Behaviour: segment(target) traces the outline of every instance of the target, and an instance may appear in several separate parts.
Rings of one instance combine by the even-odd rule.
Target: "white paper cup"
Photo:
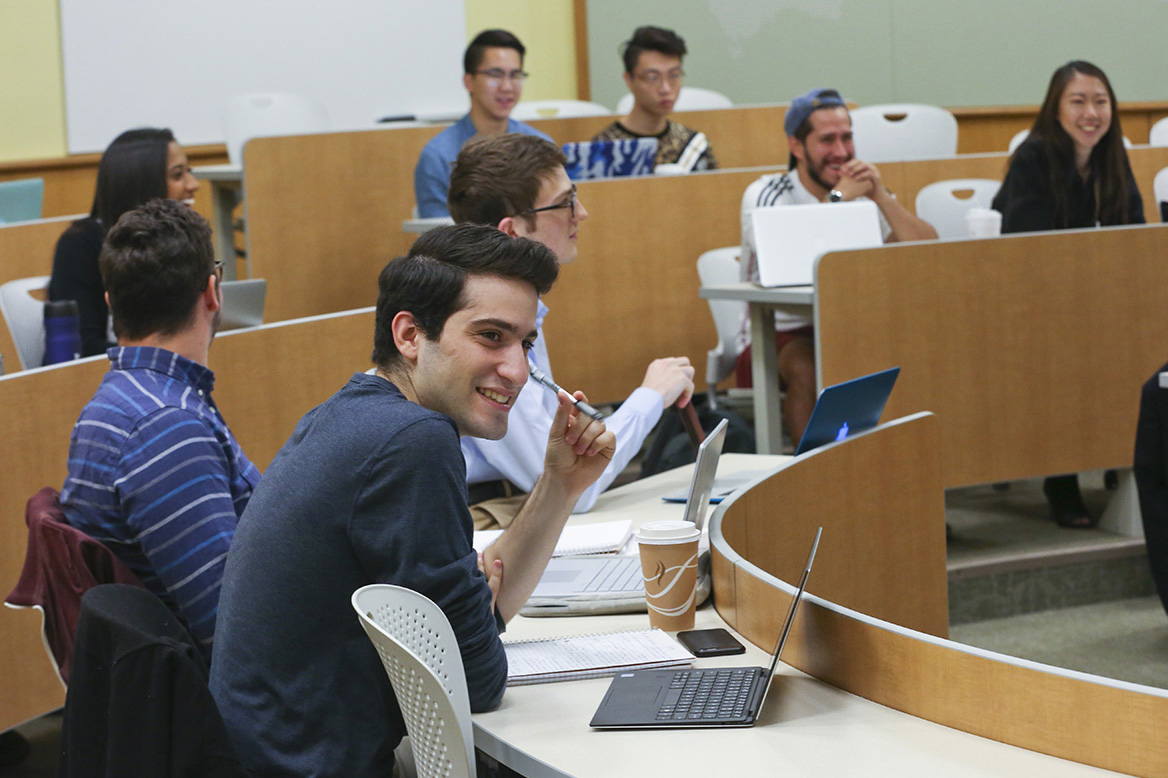
[[[965,218],[969,236],[975,238],[995,237],[1001,235],[1002,214],[992,209],[974,207],[967,212]]]
[[[650,625],[666,631],[690,630],[694,625],[697,574],[698,544],[701,533],[691,521],[656,521],[646,523],[639,528],[636,535],[639,547]]]

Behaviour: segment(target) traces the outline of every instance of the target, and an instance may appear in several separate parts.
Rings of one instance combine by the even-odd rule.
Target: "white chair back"
[[[594,102],[575,100],[540,100],[536,101],[521,101],[512,112],[511,118],[521,121],[527,121],[552,118],[563,118],[610,115],[611,111],[605,106]]]
[[[715,91],[698,87],[683,86],[672,110],[676,111],[708,110],[730,108],[734,105],[729,98],[723,94]],[[632,109],[634,102],[633,94],[627,94],[618,101],[617,113],[621,115],[627,115]]]
[[[747,307],[747,303],[730,300],[707,300],[718,336],[718,344],[707,352],[706,377],[709,394],[713,395],[715,385],[729,376],[734,370],[736,361],[740,353],[738,338]],[[732,284],[740,281],[740,246],[709,250],[697,259],[697,268],[701,285],[706,286]]]
[[[299,95],[277,92],[240,94],[230,100],[226,109],[225,132],[228,155],[232,164],[239,165],[243,163],[242,153],[245,143],[252,138],[314,133],[329,130],[329,121],[326,109],[315,101]]]
[[[904,103],[866,106],[851,111],[856,157],[868,162],[881,162],[952,157],[956,155],[958,127],[955,117],[946,109],[930,105]]]
[[[45,289],[49,281],[49,275],[12,280],[0,286],[0,310],[18,353],[22,370],[43,366],[45,337],[44,326],[44,301],[33,296],[32,292]]]
[[[1149,145],[1156,146],[1168,146],[1168,117],[1156,121],[1149,130]]]
[[[357,589],[351,600],[366,633],[376,648],[388,675],[405,722],[419,778],[473,778],[476,772],[468,691],[459,647],[447,617],[436,604],[418,592],[388,584],[374,584]]]
[[[1160,170],[1154,178],[1153,185],[1154,196],[1157,202],[1159,212],[1163,212],[1163,204],[1168,202],[1168,167]]]
[[[915,206],[916,215],[933,226],[937,230],[939,238],[968,238],[968,229],[964,218],[969,209],[975,207],[989,208],[1000,187],[1000,181],[985,179],[955,179],[935,182],[922,188],[916,197]]]

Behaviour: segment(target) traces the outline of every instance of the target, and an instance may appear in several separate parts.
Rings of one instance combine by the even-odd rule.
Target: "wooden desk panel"
[[[941,423],[945,487],[1130,465],[1141,384],[1162,364],[1168,351],[1168,264],[1168,226],[1144,226],[1007,236],[991,240],[908,244],[829,254],[821,260],[818,273],[817,344],[821,385],[828,385],[899,364],[903,368],[885,413],[892,417],[923,410],[935,411]]]
[[[827,594],[830,588],[846,595],[847,586],[859,591],[868,580],[888,598],[916,596],[909,580],[898,586],[887,578],[907,572],[919,558],[926,563],[944,556],[943,521],[910,510],[902,514],[896,533],[869,533],[871,515],[841,512],[839,501],[808,501],[790,518],[769,516],[757,506],[787,505],[793,483],[851,484],[857,470],[869,468],[886,476],[899,477],[901,491],[939,491],[935,467],[923,467],[924,480],[914,485],[911,473],[893,475],[937,455],[937,422],[944,430],[944,420],[925,415],[893,422],[833,447],[814,452],[786,466],[793,478],[781,478],[783,471],[728,499],[715,514],[711,530],[717,611],[731,626],[762,648],[772,644],[793,596],[778,581],[794,582],[804,541],[816,525],[826,526],[808,590],[817,597],[803,604],[783,656],[785,662],[836,687],[897,710],[970,733],[1053,756],[1124,773],[1147,776],[1168,775],[1168,752],[1161,747],[1162,732],[1168,725],[1168,692],[1023,662],[1010,657],[957,644],[849,610],[852,606]],[[894,572],[877,567],[862,571],[872,553],[884,553]],[[928,536],[927,549],[895,548],[917,533]],[[766,535],[769,525],[783,523],[783,532]],[[765,572],[778,559],[783,575]],[[890,504],[874,509],[894,512]]]

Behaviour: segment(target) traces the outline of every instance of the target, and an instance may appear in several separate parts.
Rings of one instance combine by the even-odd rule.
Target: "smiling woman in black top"
[[[191,173],[187,157],[169,129],[142,128],[124,132],[115,139],[104,153],[99,164],[95,195],[90,215],[74,223],[63,233],[56,246],[48,295],[49,300],[76,300],[79,309],[83,356],[101,354],[113,344],[109,335],[109,313],[97,260],[105,234],[122,214],[155,198],[167,198],[190,203],[199,184]]]
[[[1038,117],[1028,136],[1011,157],[1006,177],[992,207],[1002,213],[1002,233],[1122,225],[1144,223],[1143,205],[1124,146],[1114,92],[1103,70],[1088,62],[1074,60],[1055,71]],[[1085,510],[1076,475],[1048,477],[1043,487],[1057,522],[1064,527],[1090,528],[1098,522]]]

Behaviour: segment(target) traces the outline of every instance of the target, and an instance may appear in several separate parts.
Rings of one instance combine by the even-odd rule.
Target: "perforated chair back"
[[[939,238],[959,238],[968,237],[968,230],[965,220],[966,213],[973,207],[989,208],[1000,187],[1000,181],[985,179],[955,179],[935,182],[921,189],[915,201],[916,215],[933,226],[937,230]]]
[[[539,100],[520,102],[512,112],[511,118],[521,121],[527,121],[551,118],[563,118],[610,115],[611,111],[606,106],[594,102],[575,100]]]
[[[44,183],[43,177],[0,182],[0,224],[40,219],[42,214]]]
[[[1162,215],[1165,211],[1165,204],[1168,203],[1168,167],[1160,170],[1154,178],[1153,185],[1154,196],[1159,206],[1158,209]],[[1163,218],[1162,221],[1168,221]]]
[[[49,276],[37,276],[10,281],[0,286],[0,310],[18,353],[22,369],[38,368],[43,364],[45,335],[44,330],[44,301],[33,296],[32,292],[45,289],[49,281]]]
[[[366,633],[376,648],[388,675],[404,719],[419,778],[471,778],[476,774],[468,692],[460,651],[451,626],[445,615],[435,603],[417,592],[390,584],[372,584],[359,589],[352,595],[352,604]]]
[[[881,162],[952,157],[956,155],[958,126],[955,117],[946,109],[931,105],[903,103],[866,106],[851,111],[852,125],[856,157],[868,162]]]
[[[707,300],[718,336],[718,344],[707,352],[706,379],[711,395],[715,385],[726,378],[734,371],[736,361],[740,354],[738,337],[746,312],[747,304],[738,300]],[[739,281],[740,247],[728,247],[707,251],[698,258],[697,267],[700,281],[703,286],[733,284]]]
[[[1149,130],[1149,145],[1156,146],[1168,146],[1168,117],[1156,121]]]
[[[233,164],[243,165],[242,151],[247,141],[253,138],[305,134],[329,130],[329,120],[326,109],[314,100],[290,93],[269,92],[241,94],[231,99],[226,108],[225,133],[229,159]]]
[[[722,109],[734,107],[732,101],[725,95],[716,91],[697,87],[683,86],[673,107],[673,111],[683,111]],[[617,114],[626,115],[631,111],[634,103],[633,94],[627,94],[618,101]]]

